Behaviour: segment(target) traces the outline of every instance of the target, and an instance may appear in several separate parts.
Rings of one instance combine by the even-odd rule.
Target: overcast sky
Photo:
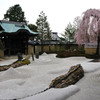
[[[47,19],[50,25],[52,31],[60,33],[64,33],[66,27],[69,22],[73,23],[72,22],[74,21],[75,17],[80,16],[81,16],[82,13],[88,9],[93,8],[100,9],[100,0],[0,0],[0,20],[2,20],[4,16],[4,15],[9,8],[10,7],[15,5],[16,4],[20,4],[20,5],[22,9],[25,13],[26,20],[30,22],[29,23],[35,24],[39,14],[40,14],[41,11],[45,11],[44,12],[47,17]]]

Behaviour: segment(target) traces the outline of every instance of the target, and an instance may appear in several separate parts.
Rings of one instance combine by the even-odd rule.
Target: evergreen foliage
[[[33,24],[28,24],[28,26],[30,29],[31,30],[34,32],[37,32],[37,26]]]
[[[74,40],[74,34],[76,30],[76,29],[70,22],[65,29],[65,33],[61,35],[63,36],[62,40],[65,40],[67,42],[73,42]]]
[[[36,22],[37,26],[37,32],[38,30],[40,40],[50,40],[51,36],[51,32],[49,24],[47,20],[47,16],[45,16],[45,14],[42,10],[42,13],[41,11],[39,17]]]
[[[6,14],[4,14],[4,19],[8,19],[9,21],[22,22],[26,22],[26,20],[24,16],[24,11],[23,13],[22,9],[19,4],[17,4],[11,7],[7,10]]]

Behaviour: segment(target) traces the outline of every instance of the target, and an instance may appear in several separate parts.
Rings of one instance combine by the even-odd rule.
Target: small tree
[[[43,44],[45,40],[50,40],[51,34],[51,32],[49,24],[47,20],[47,16],[45,16],[45,14],[42,10],[42,13],[41,11],[39,17],[36,22],[37,26],[37,30],[39,34],[39,38],[40,38],[42,44]],[[42,53],[43,51],[43,45],[42,47]]]
[[[79,16],[78,16],[74,19],[73,26],[76,30],[76,32],[79,28],[79,26],[81,21],[81,17]]]
[[[70,42],[74,41],[74,34],[76,30],[74,26],[70,23],[69,23],[65,29],[65,33],[61,35],[64,37],[62,39],[66,41],[66,42]]]
[[[22,9],[19,4],[17,4],[11,7],[7,10],[6,14],[4,14],[4,19],[9,19],[9,21],[23,22],[26,22],[24,15],[24,11],[23,13]]]
[[[47,31],[46,29],[47,36],[46,34],[46,39],[49,40],[49,51],[51,51],[50,45],[51,39],[51,32],[50,27],[48,23],[48,21],[46,25]]]
[[[45,25],[44,38],[44,40],[51,40],[51,33],[50,26],[48,22],[46,22]]]
[[[87,11],[82,14],[84,14],[78,30],[75,35],[76,42],[79,44],[81,44],[85,43],[86,46],[88,42],[93,43],[97,43],[97,47],[96,54],[99,55],[99,49],[100,35],[100,10],[92,9],[91,9],[87,10]]]
[[[51,33],[49,24],[47,20],[47,16],[45,16],[45,14],[42,10],[42,13],[41,11],[39,17],[36,22],[37,26],[37,30],[40,36],[40,39],[44,40],[48,38],[48,33],[50,36],[50,32]]]

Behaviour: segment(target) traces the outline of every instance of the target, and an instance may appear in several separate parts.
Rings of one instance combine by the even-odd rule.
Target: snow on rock
[[[43,56],[48,56],[48,54],[44,52],[42,55]]]
[[[8,60],[5,60],[0,62],[0,66],[7,65],[8,65],[16,61],[18,59],[12,59]]]
[[[22,77],[22,79],[26,77],[27,79],[28,75],[26,75],[18,71],[16,68],[10,67],[10,68],[2,73],[1,73],[0,77],[0,81],[3,81],[13,79],[21,79]]]
[[[100,77],[99,79],[100,75],[100,67],[99,69],[91,72],[90,70],[87,74],[86,72],[85,75],[82,79],[83,80],[80,80],[77,84],[78,87],[80,87],[80,91],[74,95],[73,95],[69,98],[64,100],[100,100]],[[95,63],[94,62],[95,66],[95,68],[97,64]],[[89,67],[88,65],[87,68]],[[90,67],[92,67],[91,65]],[[100,66],[100,63],[99,64]]]
[[[44,53],[39,57],[39,61],[42,62],[48,62],[52,61],[48,55],[49,54]]]
[[[92,63],[94,62],[88,62],[92,59],[88,59],[84,57],[76,57],[60,58],[56,58],[56,54],[49,54],[49,55],[44,53],[43,55],[40,55],[39,59],[34,58],[36,59],[33,62],[31,59],[31,64],[16,68],[11,68],[5,71],[0,72],[0,100],[2,100],[7,99],[5,100],[16,99],[26,97],[28,98],[23,98],[26,100],[66,100],[66,98],[71,100],[99,100],[100,98],[92,99],[94,97],[98,95],[99,98],[100,96],[100,87],[99,83],[100,79],[100,71],[96,71],[100,69],[100,62]],[[68,71],[71,66],[75,65],[77,64],[81,64],[85,72],[85,76],[78,82],[77,81],[77,86],[75,85],[70,86],[65,88],[59,89],[55,89],[53,88],[47,91],[40,94],[38,94],[37,93],[47,88],[52,80],[53,79],[58,76],[64,74]],[[12,63],[16,60],[14,59],[10,59],[12,60],[8,60],[2,61],[1,60],[0,65],[7,65]],[[89,97],[91,99],[86,98],[91,94],[91,98]],[[81,99],[77,99],[80,95]],[[92,95],[91,92],[91,91],[94,91]],[[28,97],[26,96],[29,96],[32,95],[34,96]],[[72,96],[73,95],[73,99],[70,99]],[[91,77],[88,77],[89,74]],[[79,91],[79,88],[82,89]],[[82,99],[85,97],[86,99]],[[75,95],[72,94],[76,93]],[[37,94],[38,95],[35,95],[33,94]],[[93,73],[91,73],[92,71]],[[92,74],[92,76],[90,75]],[[87,96],[85,96],[86,94]],[[70,98],[68,98],[69,96]],[[98,88],[95,88],[96,87]]]
[[[100,70],[95,73],[94,71],[94,74],[89,78],[92,80],[95,82],[96,82],[100,83]]]
[[[10,80],[3,82],[1,82],[0,87],[0,100],[10,100],[23,98],[28,96],[33,95],[36,93],[41,92],[39,91],[45,90],[43,88],[44,86],[43,85],[39,86],[33,86],[35,87],[27,86],[24,84],[26,82],[20,79],[12,79],[14,80]]]
[[[49,71],[48,74],[64,74],[68,72],[68,69],[66,68],[61,68],[57,69],[54,69]]]
[[[85,73],[93,72],[98,70],[99,68],[100,70],[100,63],[98,62],[99,63],[95,62],[97,63],[91,62],[86,62],[88,63],[85,62],[84,64],[84,62],[81,64]]]
[[[15,68],[11,67],[9,69],[5,71],[2,75],[4,77],[13,77],[13,78],[21,76],[20,75],[20,74]]]
[[[20,100],[64,100],[74,94],[79,91],[79,89],[76,85],[72,85],[66,88],[57,89],[53,88],[50,89],[45,92],[35,95],[22,99]]]

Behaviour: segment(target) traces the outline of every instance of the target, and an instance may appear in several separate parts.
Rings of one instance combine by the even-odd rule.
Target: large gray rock
[[[78,81],[84,76],[84,71],[81,65],[79,64],[80,65],[73,66],[69,69],[68,73],[65,74],[58,77],[57,77],[53,80],[52,81],[49,87],[52,88],[63,88],[76,83]]]

